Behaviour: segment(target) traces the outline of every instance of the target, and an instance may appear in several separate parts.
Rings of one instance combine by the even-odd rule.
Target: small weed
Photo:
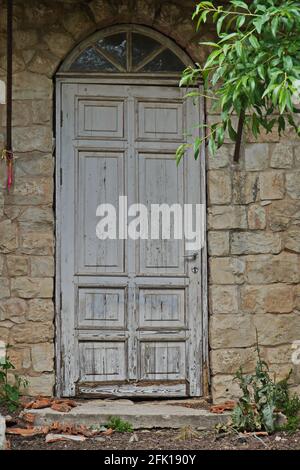
[[[232,427],[239,431],[253,432],[262,430],[271,433],[278,430],[285,430],[289,432],[295,432],[298,428],[300,423],[300,419],[298,415],[300,410],[300,398],[296,395],[290,396],[288,388],[288,383],[291,373],[283,380],[277,383],[270,375],[268,365],[261,358],[257,341],[258,360],[256,366],[255,373],[251,375],[244,375],[242,368],[236,373],[236,378],[242,391],[242,395],[232,413]],[[287,423],[283,426],[278,426],[277,421],[279,411],[287,417]]]
[[[117,432],[123,433],[128,432],[133,432],[133,428],[131,424],[128,422],[124,420],[123,420],[119,417],[111,417],[108,422],[105,426],[112,429]]]
[[[7,406],[8,410],[11,412],[15,411],[20,405],[20,389],[28,386],[28,381],[20,377],[15,373],[13,373],[14,379],[13,384],[9,378],[9,373],[15,370],[15,366],[11,362],[7,354],[0,362],[0,404]]]
[[[181,428],[178,434],[175,438],[175,440],[184,441],[193,440],[191,439],[199,438],[199,436],[198,432],[194,430],[191,426],[185,426]]]

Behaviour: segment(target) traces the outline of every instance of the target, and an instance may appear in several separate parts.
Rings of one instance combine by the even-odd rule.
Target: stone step
[[[0,450],[5,450],[6,448],[6,440],[5,436],[6,426],[5,418],[4,417],[0,415]]]
[[[49,408],[38,410],[27,410],[27,412],[35,415],[34,425],[49,425],[54,422],[58,422],[62,424],[75,425],[96,426],[105,425],[112,416],[118,417],[130,423],[134,429],[172,428],[174,429],[186,426],[191,426],[199,430],[212,429],[219,423],[226,424],[230,415],[229,413],[219,414],[215,414],[203,409],[186,407],[177,402],[140,402],[135,403],[130,400],[94,400],[80,403],[68,413],[63,413],[55,411]]]

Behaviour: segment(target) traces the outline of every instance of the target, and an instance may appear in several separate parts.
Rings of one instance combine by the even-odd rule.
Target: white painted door
[[[64,83],[60,86],[62,117],[60,140],[60,173],[58,193],[60,208],[58,225],[61,303],[60,319],[62,394],[66,396],[82,395],[97,396],[201,396],[202,357],[201,252],[195,261],[185,258],[185,240],[133,240],[129,239],[99,240],[96,235],[96,227],[99,219],[95,213],[99,204],[108,203],[119,209],[119,196],[128,196],[128,206],[134,203],[153,204],[199,204],[201,191],[200,166],[192,157],[188,158],[177,168],[174,157],[177,146],[185,140],[185,130],[193,127],[201,118],[198,107],[183,101],[184,92],[177,87],[167,86],[112,84],[113,85]]]

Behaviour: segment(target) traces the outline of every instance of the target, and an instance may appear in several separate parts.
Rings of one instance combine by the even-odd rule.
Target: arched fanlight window
[[[87,73],[137,73],[141,74],[166,73],[180,73],[188,65],[192,63],[189,57],[172,41],[160,34],[148,28],[139,26],[127,25],[109,28],[104,31],[95,34],[72,52],[63,65],[60,72]]]

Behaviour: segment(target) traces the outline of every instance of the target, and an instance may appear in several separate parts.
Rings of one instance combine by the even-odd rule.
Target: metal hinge
[[[60,186],[62,186],[63,182],[63,175],[62,168],[60,168]]]
[[[60,118],[60,126],[63,127],[63,112],[61,109]]]
[[[62,309],[62,292],[60,292],[60,309]]]

